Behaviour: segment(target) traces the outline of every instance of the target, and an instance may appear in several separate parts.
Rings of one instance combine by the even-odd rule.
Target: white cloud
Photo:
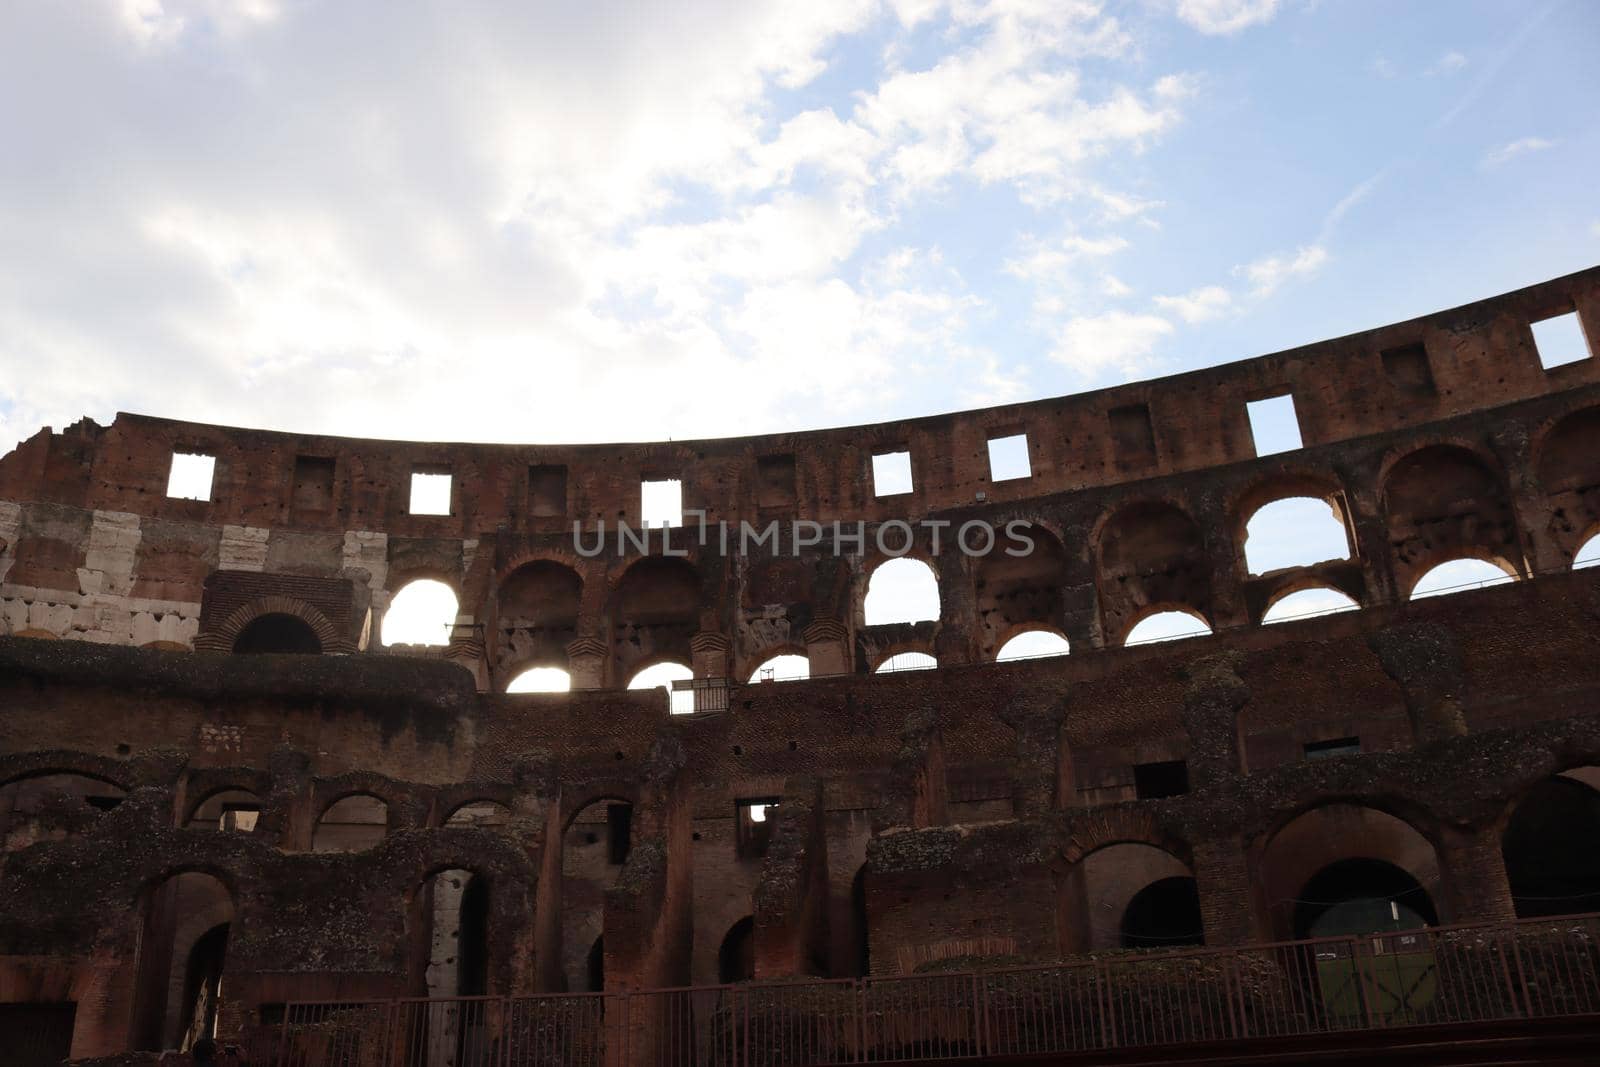
[[[1446,52],[1423,72],[1430,76],[1434,75],[1455,73],[1468,65],[1468,58],[1459,51],[1452,50]]]
[[[1197,323],[1217,318],[1232,307],[1232,295],[1221,286],[1211,285],[1198,288],[1180,296],[1155,296],[1155,303],[1164,310],[1175,314],[1188,323]]]
[[[269,0],[118,0],[98,5],[5,5],[0,12],[0,99],[40,101],[10,125],[1,164],[0,431],[16,437],[122,408],[198,420],[359,435],[523,440],[646,438],[770,430],[887,413],[908,389],[939,390],[931,403],[1021,396],[1025,372],[976,341],[973,324],[994,313],[904,220],[944,187],[969,182],[1039,206],[1074,201],[1073,218],[1090,230],[1025,250],[1062,301],[1059,274],[1117,253],[1128,238],[1094,226],[1147,218],[1160,203],[1106,179],[1177,123],[1198,82],[1140,64],[1127,85],[1107,63],[1136,51],[1127,27],[1088,0],[895,0],[892,13],[874,0],[648,6],[648,17],[578,5],[399,7],[370,0],[316,6]],[[916,50],[891,48],[826,103],[784,104],[834,63],[842,43],[906,37],[899,27],[917,26]],[[1095,270],[1085,285],[1115,291]]]
[[[1232,34],[1251,26],[1270,21],[1276,13],[1279,0],[1178,0],[1177,11],[1178,18],[1203,34],[1218,35]]]
[[[1137,372],[1158,343],[1174,331],[1172,324],[1159,316],[1118,311],[1110,311],[1102,314],[1072,318],[1060,329],[1052,358],[1086,376],[1109,369],[1132,373]]]
[[[1114,275],[1107,274],[1102,277],[1102,291],[1108,296],[1114,298],[1122,298],[1132,294],[1133,290],[1130,286]]]
[[[1541,137],[1531,136],[1512,141],[1490,151],[1482,159],[1482,165],[1486,167],[1498,167],[1522,155],[1549,149],[1555,146],[1556,142]]]
[[[1293,254],[1280,254],[1264,257],[1234,270],[1250,282],[1255,296],[1264,297],[1272,294],[1283,284],[1291,279],[1310,276],[1318,271],[1328,258],[1326,250],[1320,245],[1301,246]]]

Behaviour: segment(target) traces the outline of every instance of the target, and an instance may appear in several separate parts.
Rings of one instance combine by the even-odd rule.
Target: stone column
[[[1238,775],[1244,771],[1238,732],[1238,715],[1249,700],[1249,689],[1234,670],[1239,660],[1238,653],[1222,653],[1194,661],[1187,667],[1190,683],[1185,691],[1182,723],[1189,737],[1188,767],[1191,785],[1204,789]]]
[[[1570,561],[1550,533],[1550,505],[1543,487],[1539,482],[1531,457],[1531,445],[1526,427],[1520,425],[1500,427],[1491,436],[1491,443],[1507,477],[1507,486],[1518,538],[1527,566],[1535,573],[1564,571],[1570,567]]]
[[[1015,731],[1012,765],[1012,780],[1015,814],[1021,819],[1075,806],[1077,797],[1071,759],[1062,730],[1065,713],[1064,701],[1024,697],[1010,702],[999,710],[999,718]]]
[[[1240,945],[1265,939],[1265,924],[1256,912],[1253,900],[1253,885],[1242,843],[1236,837],[1195,842],[1193,851],[1194,867],[1206,944],[1210,946]]]
[[[606,643],[596,636],[578,637],[565,648],[572,690],[605,688],[606,665],[608,654]]]
[[[1377,654],[1383,671],[1402,688],[1415,740],[1420,745],[1451,737],[1464,735],[1468,732],[1461,706],[1465,678],[1460,649],[1451,630],[1437,623],[1419,623],[1388,628],[1368,635],[1368,645]]]
[[[819,618],[806,627],[802,634],[808,660],[810,676],[817,677],[852,673],[853,666],[849,646],[849,631],[843,623],[833,618]]]
[[[1506,922],[1515,918],[1515,907],[1503,858],[1501,837],[1503,828],[1498,824],[1478,829],[1447,828],[1437,846],[1444,889],[1444,913],[1440,918],[1447,923]]]
[[[875,830],[902,827],[921,829],[945,824],[947,820],[947,783],[941,737],[936,708],[926,707],[908,716],[901,733],[902,746],[891,768],[883,805],[874,818]]]
[[[728,678],[731,667],[730,657],[731,643],[723,633],[703,630],[693,635],[690,641],[691,665],[695,678]]]

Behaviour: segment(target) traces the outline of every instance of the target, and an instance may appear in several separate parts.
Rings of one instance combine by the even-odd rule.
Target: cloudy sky
[[[1259,354],[1463,302],[1600,262],[1599,6],[1580,0],[1436,3],[1350,0],[884,0],[447,3],[273,0],[9,0],[0,7],[0,448],[48,426],[128,410],[195,420],[356,435],[506,441],[580,441],[716,435],[872,421],[1069,392]]]

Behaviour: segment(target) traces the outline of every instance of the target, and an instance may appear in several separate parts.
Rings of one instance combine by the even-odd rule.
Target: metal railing
[[[795,980],[632,992],[287,1005],[282,1025],[261,1031],[251,1045],[273,1053],[251,1061],[285,1067],[776,1067],[1061,1054],[1115,1049],[1600,1015],[1600,914],[1223,948],[1106,955],[1004,970],[850,980]]]

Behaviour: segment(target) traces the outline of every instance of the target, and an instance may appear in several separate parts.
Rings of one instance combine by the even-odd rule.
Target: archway
[[[386,835],[388,823],[388,804],[381,799],[369,794],[356,794],[344,797],[328,807],[316,824],[312,841],[312,852],[349,852],[364,851],[378,845]]]
[[[754,926],[753,917],[748,916],[735,922],[722,941],[718,955],[718,978],[720,983],[727,984],[749,981],[754,978]]]
[[[686,714],[695,712],[694,691],[674,689],[672,683],[691,680],[694,673],[687,665],[675,662],[661,662],[640,670],[628,683],[629,690],[660,688],[666,691],[669,709],[671,714]]]
[[[254,831],[261,809],[261,801],[257,794],[247,789],[233,788],[219,791],[206,796],[192,811],[184,827],[191,829],[207,829],[242,832],[248,833]]]
[[[1143,615],[1164,605],[1183,605],[1202,615],[1211,607],[1211,574],[1201,530],[1184,510],[1162,501],[1142,501],[1123,506],[1104,523],[1096,538],[1099,565],[1097,579],[1105,634],[1120,634]]]
[[[1274,601],[1261,618],[1262,624],[1271,624],[1350,611],[1359,610],[1360,604],[1343,592],[1326,586],[1317,586],[1300,589],[1285,595]]]
[[[474,828],[492,830],[503,830],[510,824],[512,812],[506,805],[490,800],[477,800],[462,804],[453,810],[443,824],[446,827]]]
[[[506,687],[506,693],[547,693],[568,692],[572,689],[570,673],[564,669],[552,667],[534,667],[522,671],[516,675]]]
[[[1579,547],[1574,556],[1573,569],[1579,569],[1600,566],[1600,534],[1596,534]]]
[[[851,883],[850,900],[851,929],[854,949],[854,977],[865,977],[871,973],[870,960],[870,933],[865,882],[866,865],[864,863],[857,871]]]
[[[1418,577],[1443,561],[1465,557],[1507,561],[1514,572],[1523,566],[1512,509],[1501,479],[1482,457],[1465,447],[1435,444],[1412,453],[1393,464],[1384,481],[1385,510],[1394,557],[1396,580],[1402,590],[1416,586]]]
[[[981,653],[999,660],[1008,659],[999,647],[1007,634],[1014,635],[1007,646],[1026,633],[1053,632],[1060,624],[1063,608],[1062,589],[1066,581],[1066,553],[1055,535],[1041,526],[1029,524],[1021,537],[1001,539],[992,550],[974,562],[974,586]],[[1020,552],[1019,545],[1031,542],[1031,550],[1021,556],[1008,555],[1007,547]],[[1017,653],[1016,656],[1053,653]]]
[[[931,567],[921,560],[908,557],[885,560],[871,572],[863,604],[864,623],[869,626],[935,621],[940,618],[940,598],[937,577]]]
[[[808,657],[797,654],[778,654],[767,659],[757,666],[748,680],[752,683],[767,681],[802,680],[810,677],[810,665]]]
[[[587,956],[587,983],[581,991],[588,992],[603,992],[605,987],[604,970],[604,940],[602,935],[596,938]]]
[[[219,879],[206,873],[189,871],[174,874],[151,887],[144,897],[134,996],[133,1048],[141,1050],[188,1049],[198,1038],[214,1036],[225,968],[228,937],[235,912],[230,892]]]
[[[1275,939],[1286,940],[1304,936],[1328,909],[1350,904],[1317,927],[1371,920],[1376,914],[1361,901],[1393,900],[1414,912],[1431,923],[1438,922],[1435,905],[1441,885],[1439,858],[1431,841],[1409,823],[1384,811],[1351,803],[1330,803],[1303,812],[1278,829],[1261,848],[1255,879]],[[1381,872],[1392,867],[1408,879],[1403,883]],[[1395,917],[1374,930],[1395,930]],[[1308,891],[1317,878],[1324,879]]]
[[[236,654],[299,654],[316,655],[322,653],[322,644],[314,629],[306,622],[298,617],[287,613],[268,613],[256,617],[246,624],[235,639],[232,650]]]
[[[417,901],[425,928],[421,931],[427,950],[427,963],[423,972],[424,994],[431,999],[476,998],[488,994],[489,954],[489,882],[483,875],[461,868],[444,869],[428,878]],[[462,1064],[482,1062],[487,1051],[485,1001],[458,1000],[453,1011],[429,1013],[415,1021],[419,1031],[412,1038],[420,1044],[425,1039],[428,1064]]]
[[[1307,882],[1294,902],[1293,937],[1300,939],[1405,931],[1438,924],[1438,916],[1431,896],[1415,877],[1394,864],[1371,858],[1351,858],[1334,862],[1321,869]]]
[[[1600,539],[1592,538],[1600,524],[1600,407],[1592,407],[1567,415],[1545,437],[1538,447],[1538,480],[1546,493],[1550,517],[1548,531],[1562,551],[1571,553],[1575,561],[1589,560],[1588,565],[1600,563]]]
[[[1410,600],[1472,590],[1516,580],[1516,573],[1508,567],[1475,558],[1459,558],[1442,563],[1430,569],[1417,580],[1410,593]]]
[[[545,664],[565,663],[566,649],[577,636],[583,583],[576,571],[565,565],[551,560],[540,560],[521,565],[500,584],[497,597],[498,610],[496,662],[535,662]]]
[[[1517,916],[1524,918],[1600,911],[1600,823],[1600,791],[1574,777],[1559,775],[1540,782],[1517,803],[1503,836],[1503,857]],[[1600,781],[1600,771],[1590,770],[1590,776]]]
[[[1132,897],[1123,913],[1120,930],[1122,948],[1142,949],[1204,944],[1203,922],[1197,884],[1192,876],[1169,876],[1147,885]]]
[[[933,669],[938,665],[935,657],[926,653],[913,651],[894,654],[885,658],[877,667],[874,673],[892,673]]]
[[[1029,629],[1015,635],[1003,644],[996,655],[996,662],[1006,662],[1016,660],[1062,656],[1070,653],[1070,645],[1066,638],[1058,633],[1044,629]]]
[[[1325,561],[1349,559],[1350,539],[1347,526],[1327,500],[1301,496],[1277,498],[1259,508],[1248,518],[1243,549],[1248,572],[1254,576],[1290,568],[1308,567]]]
[[[1093,850],[1074,866],[1067,876],[1067,901],[1076,903],[1077,912],[1068,919],[1080,928],[1069,936],[1069,942],[1091,951],[1130,947],[1159,947],[1175,944],[1198,944],[1203,942],[1203,925],[1199,920],[1197,894],[1193,914],[1167,910],[1179,897],[1170,886],[1139,899],[1155,885],[1174,882],[1194,883],[1192,872],[1185,862],[1162,848],[1139,842],[1119,842]]]
[[[1128,632],[1123,644],[1128,646],[1161,642],[1210,635],[1212,631],[1207,621],[1197,612],[1186,609],[1172,609],[1153,612],[1141,618]]]
[[[9,782],[0,788],[0,842],[8,852],[42,840],[61,840],[79,836],[102,813],[117,807],[126,795],[120,787],[91,776],[69,772],[32,774]]]
[[[646,557],[632,564],[622,576],[613,599],[612,614],[616,634],[611,646],[616,657],[614,677],[631,676],[640,665],[669,660],[686,663],[692,659],[690,641],[699,628],[701,580],[698,570],[681,558]]]
[[[405,584],[394,596],[383,616],[381,641],[384,646],[403,645],[437,646],[449,644],[451,632],[459,609],[458,598],[454,590],[444,582],[432,579],[418,579]]]
[[[605,892],[618,880],[631,848],[632,804],[620,798],[599,798],[587,804],[575,813],[561,835],[561,963],[567,990],[597,992],[603,986],[603,928]]]

